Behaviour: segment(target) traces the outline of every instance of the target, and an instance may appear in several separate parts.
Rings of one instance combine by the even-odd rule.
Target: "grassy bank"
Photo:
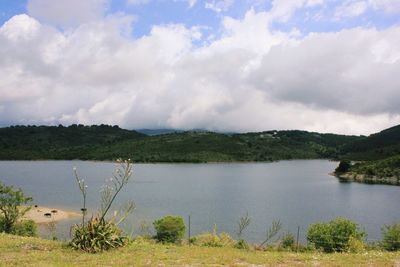
[[[220,266],[224,265],[229,266],[400,266],[400,252],[396,253],[373,251],[364,252],[359,254],[344,253],[340,254],[329,254],[314,252],[297,253],[291,252],[278,252],[248,251],[231,248],[213,248],[193,246],[184,246],[153,244],[146,242],[134,242],[127,247],[99,254],[89,254],[73,250],[66,246],[65,243],[40,239],[0,234],[0,266]]]

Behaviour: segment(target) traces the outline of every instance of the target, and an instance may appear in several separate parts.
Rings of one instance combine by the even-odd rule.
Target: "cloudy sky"
[[[20,124],[68,125],[73,123],[92,124],[117,124],[125,128],[201,128],[220,131],[256,131],[278,129],[294,129],[351,134],[369,134],[400,123],[400,0],[84,0],[0,0],[0,126]]]

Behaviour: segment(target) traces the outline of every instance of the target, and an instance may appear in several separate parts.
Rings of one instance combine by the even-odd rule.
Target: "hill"
[[[79,158],[96,146],[105,146],[125,140],[133,140],[145,137],[145,135],[134,131],[130,131],[122,129],[117,126],[100,125],[86,126],[74,124],[68,127],[60,126],[13,126],[5,128],[0,128],[0,159],[4,160],[25,159],[74,159]]]
[[[377,160],[386,158],[397,155],[400,155],[400,125],[398,125],[369,136],[355,141],[355,142],[346,144],[343,148],[341,152],[341,158],[349,159],[354,160]]]
[[[0,129],[0,159],[6,160],[15,159],[24,160],[49,159],[113,160],[120,157],[131,158],[137,162],[199,162],[270,161],[286,159],[300,159],[337,158],[342,148],[362,138],[362,137],[319,133],[293,130],[294,131],[271,131],[256,133],[234,134],[226,134],[203,131],[177,132],[159,135],[149,136],[133,131],[124,130],[116,126],[108,126],[104,125],[94,126],[73,125],[68,127],[30,126],[17,126]]]

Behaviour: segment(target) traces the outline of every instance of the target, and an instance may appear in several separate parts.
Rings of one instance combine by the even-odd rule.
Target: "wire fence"
[[[391,243],[394,246],[400,246],[400,237],[388,237],[377,239],[379,238],[368,238],[366,234],[365,236],[360,235],[358,238],[354,238],[358,236],[353,233],[349,233],[348,235],[340,235],[322,234],[314,235],[312,238],[308,237],[308,227],[302,227],[298,226],[297,231],[293,233],[289,231],[280,231],[278,235],[265,244],[268,245],[278,245],[284,241],[285,234],[289,233],[293,235],[294,239],[294,248],[298,249],[302,246],[315,245],[325,246],[340,247],[344,247],[348,246],[351,239],[360,241],[364,244],[373,246],[378,245],[382,245],[383,242]],[[193,220],[191,216],[188,216],[188,231],[187,235],[189,244],[190,242],[190,238],[194,236],[192,232],[192,224],[191,226]],[[251,230],[246,232],[255,234],[260,232],[252,231]],[[246,240],[246,234],[239,238],[240,239]],[[256,246],[257,246],[257,243],[262,243],[261,242],[250,242]]]

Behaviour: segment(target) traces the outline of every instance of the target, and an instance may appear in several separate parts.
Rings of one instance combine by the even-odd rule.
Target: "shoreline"
[[[179,161],[175,161],[167,162],[163,161],[157,162],[158,161],[152,162],[136,162],[132,161],[132,164],[141,164],[145,165],[150,164],[242,164],[265,163],[275,163],[283,161],[306,161],[321,160],[325,160],[333,162],[340,162],[336,159],[326,158],[294,158],[292,159],[282,159],[267,161],[207,161],[201,162],[195,161],[191,162],[189,161],[185,162]],[[41,161],[52,162],[50,161],[58,162],[62,161],[77,162],[83,162],[104,163],[118,163],[117,161],[109,160],[93,160],[87,159],[89,160],[75,159],[0,159],[0,162],[34,162]]]
[[[73,219],[78,218],[83,215],[81,213],[53,208],[41,206],[36,206],[38,207],[33,207],[26,213],[22,219],[28,220],[32,220],[36,223],[39,224],[56,222]]]
[[[363,174],[359,174],[352,172],[349,172],[345,173],[338,174],[334,173],[330,173],[330,175],[332,175],[338,178],[339,180],[349,182],[354,182],[368,184],[378,184],[391,185],[400,186],[400,180],[399,178],[395,176],[391,177],[382,177]]]

